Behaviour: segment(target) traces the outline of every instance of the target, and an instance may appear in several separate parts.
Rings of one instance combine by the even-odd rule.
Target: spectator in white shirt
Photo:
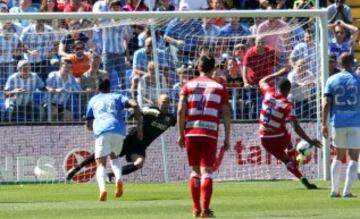
[[[40,90],[44,89],[44,84],[37,74],[30,71],[30,63],[26,60],[22,60],[18,62],[17,67],[18,71],[10,76],[7,81],[4,89],[5,91],[5,95],[7,98],[5,103],[8,114],[10,121],[37,121],[40,117],[40,106],[35,104],[33,101],[33,91]]]

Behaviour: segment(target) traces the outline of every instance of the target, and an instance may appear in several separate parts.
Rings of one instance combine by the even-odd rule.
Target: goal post
[[[0,14],[0,21],[10,21],[23,19],[60,21],[65,20],[89,20],[94,24],[75,29],[64,30],[68,33],[88,31],[101,34],[93,38],[92,50],[102,55],[103,60],[125,55],[123,51],[109,50],[109,56],[104,55],[107,42],[105,38],[106,31],[121,29],[124,38],[136,32],[138,27],[148,26],[152,47],[149,53],[146,49],[146,39],[138,38],[144,49],[138,52],[142,47],[136,49],[131,56],[132,64],[116,61],[109,73],[115,84],[113,91],[122,92],[131,97],[136,93],[138,101],[144,106],[154,104],[160,93],[167,93],[172,97],[171,111],[176,111],[179,89],[185,73],[185,81],[194,76],[196,69],[196,59],[201,52],[215,54],[218,74],[224,77],[229,87],[230,99],[234,129],[231,138],[231,151],[226,153],[218,152],[216,177],[221,180],[292,179],[283,166],[278,163],[259,146],[257,121],[261,97],[257,89],[244,89],[240,85],[242,66],[236,63],[235,50],[254,46],[254,40],[258,35],[268,39],[275,37],[278,41],[274,43],[274,62],[270,69],[275,71],[287,65],[295,45],[303,40],[304,32],[299,31],[309,24],[319,30],[312,33],[316,35],[316,50],[310,56],[303,60],[303,65],[314,70],[313,74],[316,85],[302,89],[294,93],[292,97],[303,98],[295,106],[303,125],[310,136],[321,138],[320,126],[321,99],[328,74],[328,42],[327,9],[317,10],[296,10],[200,11],[150,12],[64,13],[44,13]],[[10,150],[8,155],[0,155],[0,182],[23,181],[64,181],[65,172],[71,168],[72,162],[78,163],[91,153],[93,146],[93,140],[89,132],[74,133],[83,122],[83,110],[86,103],[82,90],[70,90],[72,100],[78,104],[76,125],[67,126],[53,117],[52,108],[43,109],[43,118],[36,122],[37,126],[25,126],[9,121],[6,126],[0,126],[0,136],[5,138],[6,146],[0,145],[0,149]],[[148,149],[145,167],[132,175],[126,176],[126,180],[163,181],[180,181],[186,179],[189,170],[184,152],[177,147],[177,130],[171,127],[163,136],[155,141]],[[313,155],[313,160],[303,167],[305,174],[311,178],[329,179],[329,169],[330,155],[329,142],[323,139],[324,147]],[[199,34],[198,28],[205,28],[209,21],[229,24],[233,20],[239,21],[239,26],[243,25],[243,31],[228,35],[219,33],[217,28]],[[250,26],[256,23],[256,19],[285,18],[289,24],[276,30],[250,31]],[[83,182],[92,179],[94,166],[88,166],[74,181]],[[132,82],[137,73],[146,74],[152,71],[156,74],[154,81],[150,73],[147,81],[142,77],[138,78],[137,86],[133,91]],[[64,33],[60,30],[56,30],[54,43],[60,43]],[[39,102],[51,105],[52,97],[45,95]],[[32,148],[21,154],[24,142]],[[233,65],[238,65],[237,76],[232,75]],[[301,68],[297,62],[302,58],[298,58],[290,64]],[[25,134],[28,139],[21,137],[18,143],[16,135]],[[185,24],[173,22],[175,18],[185,22]],[[223,142],[223,128],[218,141]],[[259,65],[268,61],[262,56]],[[135,59],[140,57],[144,58],[136,65]],[[13,62],[12,68],[16,71],[17,62]],[[11,148],[11,143],[15,143],[16,151]],[[110,25],[102,21],[114,21]],[[35,41],[31,41],[29,47],[34,46]],[[51,136],[42,137],[41,132]],[[11,133],[16,136],[9,136],[8,126]],[[126,88],[120,86],[126,82]],[[116,42],[110,46],[117,47]],[[176,89],[174,83],[180,84]],[[298,140],[294,135],[294,143]],[[313,22],[307,19],[313,17]],[[129,57],[123,57],[127,62]],[[101,67],[106,70],[106,64]],[[125,69],[124,74],[118,74]],[[201,47],[205,51],[199,51]]]

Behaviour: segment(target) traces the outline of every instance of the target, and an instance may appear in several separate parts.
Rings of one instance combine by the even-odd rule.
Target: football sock
[[[192,197],[193,203],[193,210],[197,211],[201,211],[200,199],[201,191],[201,187],[200,182],[201,184],[200,176],[198,175],[192,174],[190,177],[190,189]]]
[[[94,154],[93,154],[91,155],[84,160],[79,164],[77,165],[81,168],[80,169],[96,161],[95,160]]]
[[[297,167],[294,161],[290,161],[286,163],[287,170],[293,174],[295,176],[300,179],[303,175],[302,174]]]
[[[333,192],[337,193],[339,189],[340,173],[341,165],[342,165],[341,161],[335,159],[332,161],[331,168],[331,192]]]
[[[344,189],[343,194],[346,194],[351,192],[351,190],[354,179],[356,179],[357,176],[358,162],[354,161],[355,160],[350,160],[348,164],[347,170],[346,172],[346,176]]]
[[[116,158],[118,159],[114,159],[110,160],[110,162],[111,168],[115,176],[115,182],[118,182],[121,178],[121,163],[120,158]]]
[[[122,167],[122,174],[125,175],[129,174],[136,171],[137,169],[138,171],[138,167],[133,164],[135,163],[130,163]]]
[[[105,173],[105,169],[103,165],[99,165],[96,170],[96,177],[98,184],[100,192],[105,192],[106,190]]]
[[[210,203],[212,195],[213,189],[213,181],[211,177],[211,175],[207,174],[203,174],[201,178],[201,186],[202,204],[202,210],[209,210]]]

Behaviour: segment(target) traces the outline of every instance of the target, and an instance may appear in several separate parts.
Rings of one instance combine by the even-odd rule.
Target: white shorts
[[[119,134],[109,132],[104,134],[100,136],[95,139],[95,158],[98,158],[108,156],[112,151],[115,155],[119,155],[121,151],[123,146],[124,136]]]
[[[332,131],[334,147],[338,148],[349,149],[360,149],[360,128],[358,127],[349,127],[347,128],[333,128]]]

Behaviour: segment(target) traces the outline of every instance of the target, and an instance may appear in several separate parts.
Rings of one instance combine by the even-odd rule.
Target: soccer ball
[[[299,154],[303,155],[305,157],[310,156],[312,153],[314,148],[313,146],[315,145],[310,145],[307,141],[303,140],[299,141],[296,147],[296,151],[297,150]]]
[[[297,144],[296,149],[299,154],[297,155],[296,160],[298,164],[298,165],[302,166],[307,159],[311,156],[314,148],[313,145],[311,145],[307,142],[303,140],[302,140]]]

